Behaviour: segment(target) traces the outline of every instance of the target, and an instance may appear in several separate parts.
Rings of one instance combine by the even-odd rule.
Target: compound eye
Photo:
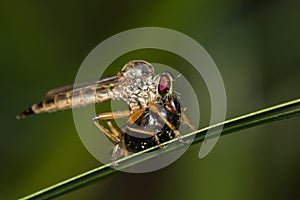
[[[167,94],[168,94],[172,86],[172,79],[170,74],[168,73],[163,73],[159,81],[158,88],[158,93],[163,97]]]
[[[162,76],[159,82],[159,91],[165,91],[167,89],[168,83],[168,78],[166,76]]]

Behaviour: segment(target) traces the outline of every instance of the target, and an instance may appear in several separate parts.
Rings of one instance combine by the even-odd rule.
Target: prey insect
[[[115,145],[112,156],[112,161],[114,164],[118,156],[119,149],[122,149],[124,156],[128,156],[128,152],[137,152],[158,145],[162,148],[161,144],[176,137],[180,142],[185,143],[181,138],[179,131],[179,127],[182,122],[191,129],[196,130],[190,122],[184,112],[185,108],[181,107],[180,98],[173,90],[174,76],[169,72],[165,72],[160,75],[155,74],[153,66],[148,62],[141,60],[135,60],[129,62],[115,75],[97,81],[93,83],[84,83],[74,88],[72,85],[65,86],[49,91],[42,102],[33,105],[23,112],[16,116],[23,119],[29,115],[62,110],[113,100],[124,100],[128,105],[130,110],[122,111],[101,113],[94,117],[93,122]],[[118,118],[128,118],[122,129],[115,128],[112,121]],[[106,121],[106,127],[103,125]]]

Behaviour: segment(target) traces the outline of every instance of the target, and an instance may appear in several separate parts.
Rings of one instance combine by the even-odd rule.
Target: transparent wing
[[[88,81],[80,83],[75,85],[75,88],[73,84],[64,86],[57,88],[49,90],[46,94],[45,97],[51,97],[55,95],[61,94],[69,92],[73,92],[77,90],[83,89],[85,88],[94,87],[98,85],[103,85],[108,84],[115,83],[118,81],[118,77],[116,76],[112,76],[100,80],[92,81]]]

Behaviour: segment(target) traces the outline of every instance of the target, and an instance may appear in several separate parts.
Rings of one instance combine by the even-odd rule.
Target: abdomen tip
[[[17,119],[25,118],[29,115],[34,114],[34,111],[30,108],[28,108],[28,109],[17,115],[16,118]]]

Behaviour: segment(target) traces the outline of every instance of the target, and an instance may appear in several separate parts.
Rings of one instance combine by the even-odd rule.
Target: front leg
[[[99,114],[95,117],[93,119],[94,124],[113,142],[115,143],[120,142],[120,132],[112,125],[111,121],[115,119],[122,118],[124,118],[130,115],[130,111],[120,111],[118,112],[107,112]],[[97,121],[106,121],[108,126],[109,126],[110,130],[107,129]]]

